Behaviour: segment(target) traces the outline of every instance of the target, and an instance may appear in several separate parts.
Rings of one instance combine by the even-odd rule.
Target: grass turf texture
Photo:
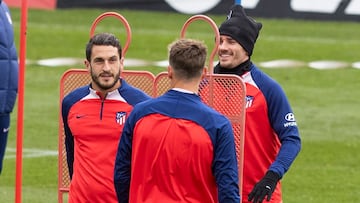
[[[360,170],[359,155],[360,134],[358,130],[360,106],[359,81],[360,70],[351,68],[321,71],[304,67],[288,69],[262,69],[283,85],[295,112],[302,138],[303,148],[292,167],[283,179],[283,194],[284,202],[295,203],[356,202],[360,201],[359,183],[360,179],[356,172]],[[252,58],[256,62],[279,59],[291,59],[309,62],[315,60],[339,60],[351,63],[360,60],[360,31],[358,23],[339,22],[298,21],[283,19],[256,19],[264,24]],[[57,57],[67,57],[84,58],[84,48],[89,36],[90,25],[96,17],[107,10],[55,10],[53,11],[29,10],[27,33],[27,59],[36,60]],[[29,64],[26,68],[25,99],[24,148],[32,148],[48,150],[58,150],[59,79],[64,71],[72,67],[83,68],[82,63],[77,66],[52,68]],[[111,10],[121,13],[129,22],[133,31],[132,42],[125,57],[156,61],[167,59],[167,45],[179,36],[182,25],[191,15],[168,13],[142,12],[122,10]],[[34,158],[23,158],[23,180],[22,201],[28,203],[42,203],[57,202],[57,156],[49,156]],[[0,199],[2,203],[14,203],[15,179],[15,159],[5,159],[3,172],[0,178]],[[187,36],[205,40],[211,50],[213,39],[212,31],[206,23],[196,22],[189,27]],[[119,37],[124,42],[124,29],[121,23],[113,19],[106,19],[98,25],[97,31],[117,32]],[[16,148],[16,123],[17,109],[12,113],[12,121],[8,144],[9,148]],[[19,47],[20,9],[11,9],[15,28],[17,44]],[[150,71],[155,74],[166,69],[151,66],[136,68]],[[225,15],[210,16],[218,25],[225,19]]]

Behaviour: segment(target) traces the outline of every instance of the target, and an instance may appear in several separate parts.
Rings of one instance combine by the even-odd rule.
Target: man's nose
[[[110,70],[111,69],[111,65],[108,60],[105,60],[104,63],[103,69],[106,70]]]
[[[227,47],[226,43],[223,42],[219,43],[219,47],[218,45],[219,49],[226,49]]]

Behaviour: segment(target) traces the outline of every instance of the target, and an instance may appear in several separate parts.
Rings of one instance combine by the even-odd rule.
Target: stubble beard
[[[107,74],[111,74],[112,78],[113,78],[113,82],[109,84],[105,82],[101,82],[99,78],[100,78],[100,75],[96,75],[92,73],[91,76],[94,83],[102,90],[107,90],[111,89],[115,86],[119,79],[120,73],[119,71],[118,73],[114,75],[110,73],[106,73]],[[103,74],[104,74],[104,73],[100,73]]]

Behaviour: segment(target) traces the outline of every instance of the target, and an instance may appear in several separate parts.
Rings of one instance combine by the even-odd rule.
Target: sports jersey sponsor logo
[[[293,113],[289,113],[285,115],[285,119],[288,121],[293,122],[295,121],[295,117]]]
[[[116,123],[120,124],[118,125],[123,125],[125,123],[126,117],[126,112],[117,112],[116,115]]]
[[[254,96],[251,96],[247,95],[246,97],[246,101],[245,108],[248,108],[252,106],[254,98]]]
[[[294,114],[290,112],[291,113],[287,113],[285,116],[285,120],[289,122],[284,123],[284,127],[294,126],[298,126],[297,125]]]

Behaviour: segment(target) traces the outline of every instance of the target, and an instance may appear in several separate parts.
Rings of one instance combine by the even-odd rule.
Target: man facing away
[[[69,203],[91,202],[102,203],[113,203],[117,202],[116,194],[113,183],[114,163],[119,140],[125,121],[129,115],[134,105],[142,101],[151,98],[140,90],[129,85],[124,79],[120,78],[121,71],[123,67],[122,49],[118,39],[113,34],[105,33],[95,34],[86,45],[86,57],[85,64],[91,76],[92,80],[90,84],[76,89],[65,97],[62,102],[62,115],[66,137],[65,139],[68,167],[71,180],[70,186],[69,197]]]
[[[230,10],[228,17],[219,27],[220,37],[220,44],[218,50],[219,63],[214,69],[214,73],[223,74],[234,74],[240,76],[246,84],[246,113],[243,180],[242,203],[251,202],[256,203],[261,202],[265,199],[270,202],[275,203],[282,203],[282,197],[280,180],[288,170],[300,151],[301,145],[300,137],[294,114],[284,92],[278,83],[272,79],[253,64],[250,58],[252,54],[255,43],[262,25],[247,15],[241,5],[234,5]]]
[[[198,95],[199,84],[205,73],[205,64],[207,49],[203,43],[193,39],[179,39],[169,45],[169,58],[168,75],[171,81],[171,89],[163,95],[155,99],[149,100],[135,106],[125,125],[120,141],[115,164],[114,182],[118,198],[120,203],[151,203],[160,202],[173,203],[178,202],[205,203],[231,203],[240,201],[238,182],[238,170],[233,130],[229,120],[225,117],[203,103]]]

